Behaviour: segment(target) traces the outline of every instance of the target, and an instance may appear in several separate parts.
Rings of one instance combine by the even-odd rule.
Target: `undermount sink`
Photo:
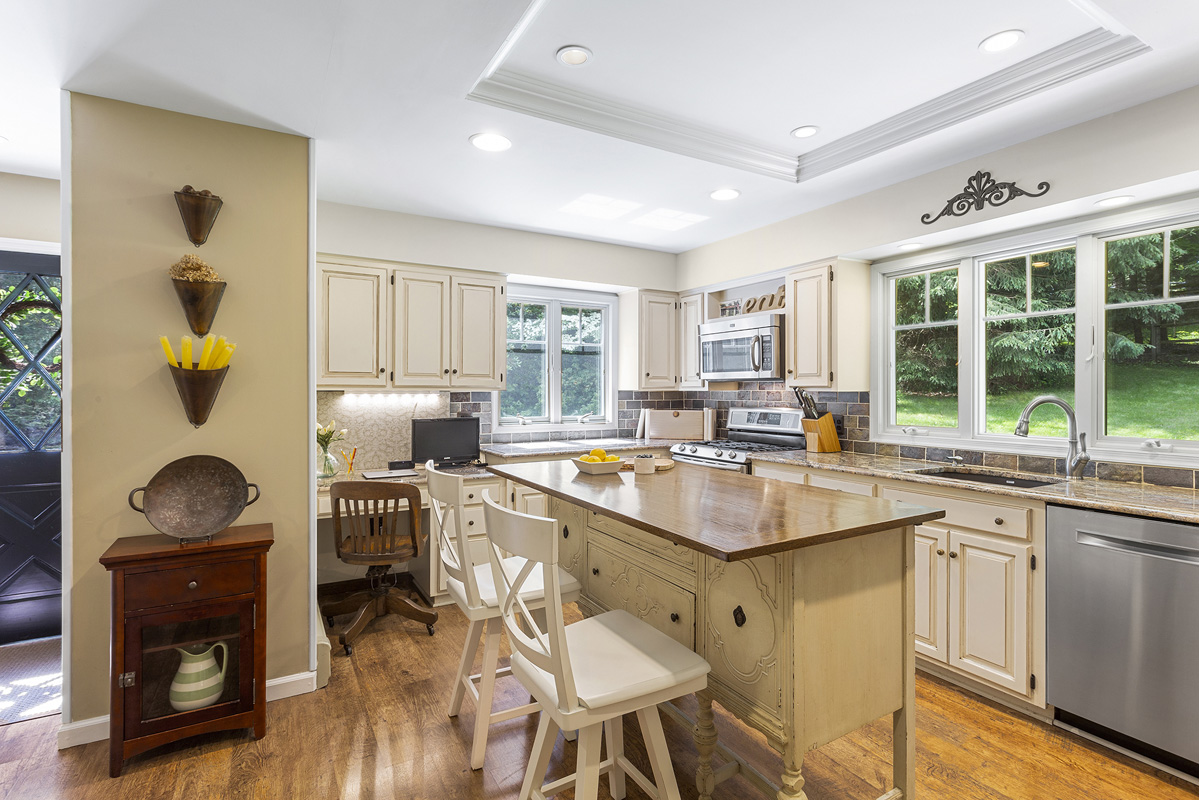
[[[950,467],[934,467],[934,468],[911,470],[914,474],[930,475],[946,479],[1022,488],[1035,488],[1059,483],[1057,479],[1036,479],[1019,477],[999,472],[993,472],[971,471],[966,469]]]

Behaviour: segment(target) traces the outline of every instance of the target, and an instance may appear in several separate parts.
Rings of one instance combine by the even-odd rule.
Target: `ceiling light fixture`
[[[898,245],[898,249],[901,251],[910,251],[919,249],[923,246],[921,243],[915,242],[913,243],[906,243]]]
[[[617,219],[632,211],[641,207],[642,203],[593,194],[584,194],[558,209],[559,212],[598,219],[611,220]]]
[[[740,195],[740,191],[733,188],[722,188],[712,191],[710,194],[711,199],[722,201],[732,200],[738,198]]]
[[[469,137],[469,141],[478,149],[488,152],[501,152],[507,150],[512,146],[512,142],[504,136],[493,133],[478,133]]]
[[[1132,202],[1135,198],[1131,195],[1121,195],[1100,199],[1093,204],[1097,207],[1106,208],[1121,206]]]
[[[820,129],[818,126],[812,125],[806,125],[797,128],[791,131],[791,135],[796,138],[809,138],[816,135]]]
[[[589,62],[593,55],[592,50],[580,45],[568,45],[559,49],[556,53],[557,60],[564,65],[571,67],[576,67],[581,66]]]
[[[1010,49],[1020,42],[1024,36],[1024,31],[1017,29],[1003,31],[992,35],[979,42],[979,49],[986,53],[998,53]]]

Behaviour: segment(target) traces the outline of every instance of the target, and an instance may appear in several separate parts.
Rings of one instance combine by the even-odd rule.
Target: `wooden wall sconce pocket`
[[[184,369],[173,364],[168,364],[188,420],[197,428],[206,423],[228,370],[228,366],[217,369],[199,369],[197,363],[193,369]]]

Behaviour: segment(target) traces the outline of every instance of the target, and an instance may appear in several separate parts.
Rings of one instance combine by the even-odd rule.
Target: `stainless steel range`
[[[801,424],[804,414],[799,409],[785,408],[737,408],[729,410],[729,439],[680,443],[671,448],[672,459],[680,462],[748,473],[748,458],[755,453],[805,449],[805,442]]]

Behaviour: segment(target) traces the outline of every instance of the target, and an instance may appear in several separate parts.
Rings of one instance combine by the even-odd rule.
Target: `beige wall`
[[[674,291],[676,255],[644,249],[421,216],[321,201],[318,205],[317,252],[404,262],[630,286]]]
[[[308,141],[302,138],[73,93],[70,118],[70,266],[72,446],[71,718],[76,721],[108,714],[109,580],[97,559],[116,538],[154,532],[145,519],[126,505],[126,495],[170,461],[189,454],[214,454],[234,462],[262,491],[262,499],[243,514],[239,523],[273,522],[276,542],[269,556],[267,678],[306,672],[309,666],[308,529],[309,455],[307,351]],[[175,339],[189,332],[166,271],[183,253],[195,253],[212,265],[229,284],[213,329],[240,345],[207,425],[196,430],[187,422],[157,340],[163,334]],[[207,243],[198,250],[188,242],[171,192],[187,184],[212,190],[226,201]]]
[[[984,221],[1199,170],[1199,86],[1026,142],[678,255],[678,289],[689,289],[865,249],[945,230],[965,227]],[[921,213],[939,211],[947,199],[959,192],[967,177],[978,170],[989,170],[999,180],[1013,180],[1030,188],[1045,179],[1053,188],[1043,198],[1026,198],[927,226],[918,221]]]
[[[50,242],[60,242],[60,212],[59,181],[0,172],[0,237]]]

